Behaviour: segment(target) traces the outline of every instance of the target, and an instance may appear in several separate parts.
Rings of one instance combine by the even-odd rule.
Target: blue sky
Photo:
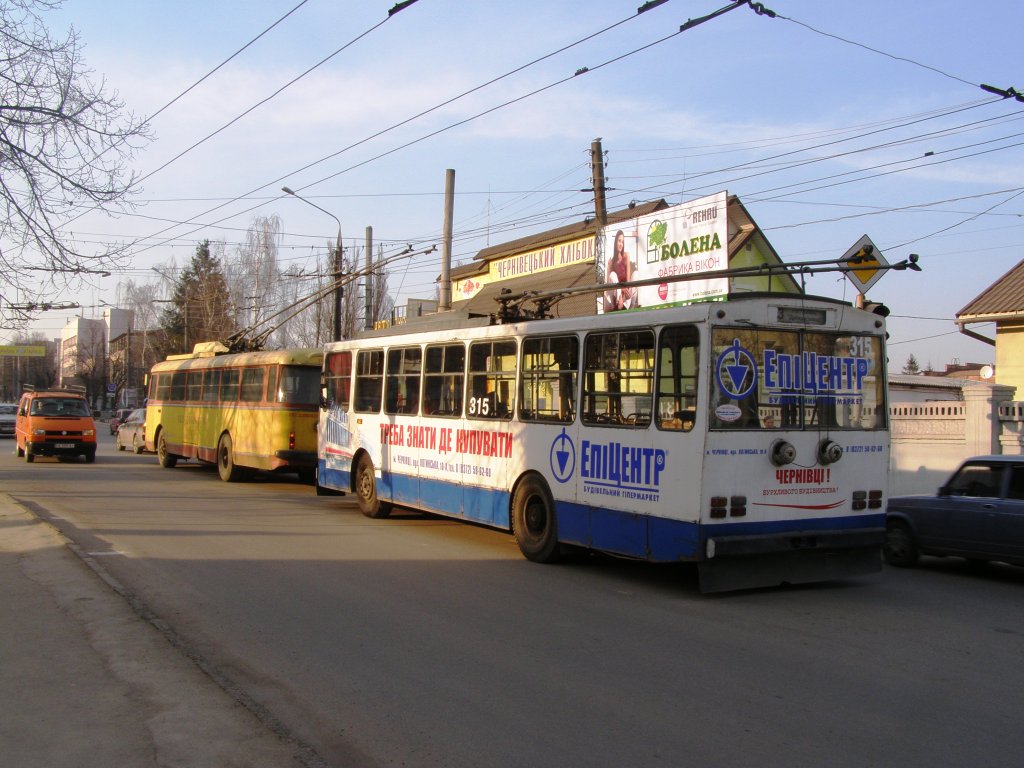
[[[456,169],[455,260],[468,260],[482,247],[579,219],[593,211],[587,163],[591,140],[601,136],[606,154],[610,209],[663,196],[673,204],[722,190],[738,195],[785,261],[836,258],[867,233],[891,262],[920,253],[923,273],[888,273],[869,294],[890,306],[890,369],[899,370],[910,354],[938,369],[953,361],[992,362],[992,348],[956,333],[953,315],[1024,256],[1024,104],[986,94],[977,84],[1024,89],[1018,34],[1024,23],[1024,7],[1009,0],[847,3],[794,0],[764,2],[778,17],[758,16],[746,5],[674,37],[682,23],[728,4],[725,0],[672,0],[637,16],[638,0],[572,2],[420,0],[388,19],[393,2],[308,0],[285,20],[151,122],[155,138],[132,161],[139,174],[148,174],[297,78],[293,85],[145,181],[133,215],[90,215],[70,227],[80,242],[134,242],[127,268],[70,296],[88,317],[101,301],[112,301],[118,280],[148,281],[155,266],[188,261],[199,239],[239,243],[254,216],[278,215],[283,221],[282,261],[307,265],[337,232],[333,219],[279,192],[284,183],[340,218],[346,243],[361,242],[367,224],[389,251],[407,244],[440,240],[445,168]],[[299,4],[299,0],[192,2],[70,0],[50,17],[52,29],[74,26],[85,45],[86,62],[139,116],[153,113]],[[400,299],[431,296],[439,265],[433,254],[395,272],[389,286]],[[625,23],[353,148],[345,148],[618,22]],[[810,278],[810,292],[853,299],[853,287],[833,273]],[[43,315],[32,328],[57,336],[68,314]],[[303,77],[303,73],[350,42],[349,46]]]

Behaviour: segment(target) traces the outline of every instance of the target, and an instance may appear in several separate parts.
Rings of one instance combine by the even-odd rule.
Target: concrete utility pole
[[[454,169],[447,169],[446,173],[442,255],[439,297],[439,311],[450,311],[452,302],[452,290],[450,273],[451,269],[452,241],[455,173]]]

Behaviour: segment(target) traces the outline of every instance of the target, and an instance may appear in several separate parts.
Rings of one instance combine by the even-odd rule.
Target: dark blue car
[[[1000,561],[1024,566],[1024,456],[981,456],[966,460],[939,490],[937,495],[890,497],[887,509],[887,531],[883,552],[886,563],[897,566],[913,566],[921,555],[957,556],[980,561]]]

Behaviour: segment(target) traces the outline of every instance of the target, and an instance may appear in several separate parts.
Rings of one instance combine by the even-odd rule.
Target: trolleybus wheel
[[[537,475],[528,475],[517,486],[512,502],[512,525],[515,538],[523,555],[531,561],[543,563],[555,562],[559,559],[560,549],[557,538],[557,522],[554,511],[554,505],[547,487],[543,480]]]
[[[217,460],[218,472],[221,479],[226,482],[236,482],[242,479],[245,473],[243,469],[234,462],[233,457],[232,441],[230,435],[226,433],[220,437],[217,452]]]
[[[159,465],[164,468],[174,468],[177,462],[177,456],[169,452],[166,442],[165,435],[162,430],[157,435],[156,439],[157,447],[157,453]]]
[[[372,461],[367,454],[363,454],[358,461],[355,476],[355,492],[361,512],[366,516],[372,518],[385,518],[391,513],[391,505],[380,501],[377,496],[374,468]]]

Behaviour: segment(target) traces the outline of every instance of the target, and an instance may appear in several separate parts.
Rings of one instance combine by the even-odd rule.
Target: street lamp
[[[334,295],[334,313],[332,331],[333,341],[340,341],[342,337],[341,327],[342,329],[341,319],[344,288],[341,281],[343,271],[342,248],[342,228],[340,220],[332,213],[298,194],[285,185],[281,191],[302,201],[326,214],[335,220],[338,226],[336,245],[334,251],[334,278],[335,282]]]

